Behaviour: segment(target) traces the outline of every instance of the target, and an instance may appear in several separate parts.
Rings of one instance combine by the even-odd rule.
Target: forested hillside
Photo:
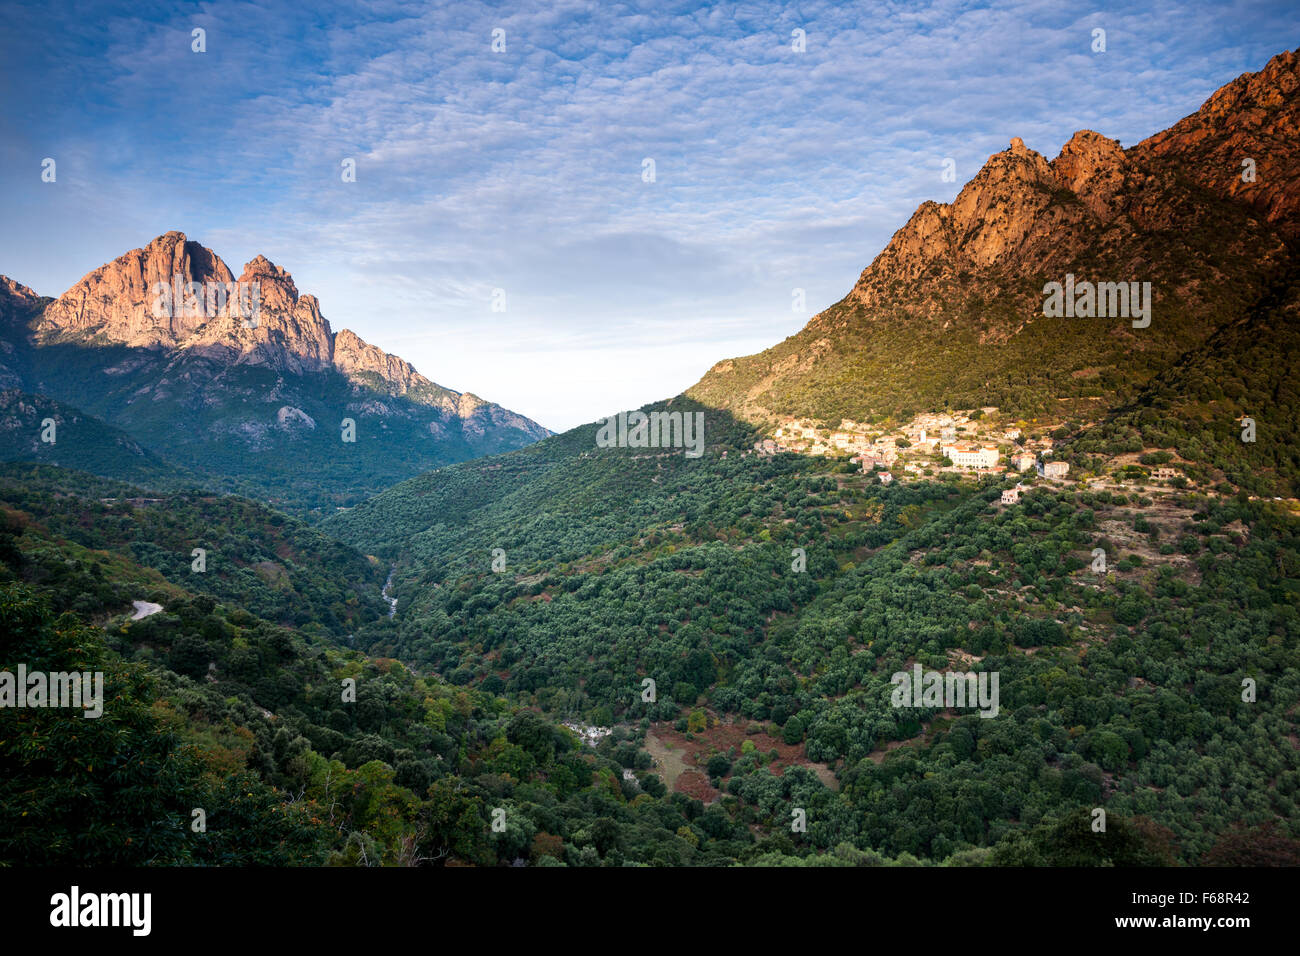
[[[637,533],[617,526],[552,544],[545,522],[510,539],[503,573],[467,552],[419,587],[407,570],[393,622],[376,597],[382,566],[246,501],[182,495],[162,497],[49,469],[5,472],[0,563],[6,666],[103,669],[112,706],[98,723],[61,710],[3,710],[1,857],[11,862],[389,863],[680,864],[1098,863],[1227,862],[1295,852],[1295,635],[1300,542],[1295,521],[1268,503],[1036,490],[1014,507],[996,504],[996,486],[937,482],[885,489],[830,466],[794,458],[643,459],[602,451],[600,478],[646,489]],[[236,544],[276,550],[313,621],[279,621],[273,599],[236,574],[200,590],[194,571],[140,561],[130,523],[170,546],[202,523],[216,551]],[[890,707],[888,675],[916,663],[943,669],[957,663],[1002,674],[1000,715]],[[598,527],[602,504],[569,478],[568,523]],[[557,722],[568,717],[604,726],[594,749]],[[490,532],[500,487],[466,508]],[[1111,814],[1105,840],[1082,839],[1095,806]],[[366,567],[371,600],[343,598]],[[131,621],[131,600],[161,603],[159,612]],[[1107,575],[1089,570],[1092,547],[1110,554]],[[1257,681],[1258,699],[1241,700],[1242,678]],[[656,702],[642,699],[646,675],[661,687]],[[791,569],[794,547],[806,549],[806,571]],[[191,830],[194,808],[205,810],[207,832]],[[806,813],[807,832],[790,829],[793,811]],[[346,677],[356,679],[356,703],[344,701]],[[543,571],[548,547],[566,559]],[[344,625],[362,647],[345,648]]]
[[[339,646],[316,621],[295,629],[261,618],[241,605],[257,601],[241,590],[189,591],[137,562],[109,519],[89,532],[86,512],[46,507],[75,484],[86,496],[125,488],[45,468],[3,486],[4,524],[0,531],[0,669],[103,671],[105,715],[92,721],[65,709],[0,708],[0,863],[25,865],[180,864],[234,865],[511,863],[591,865],[721,863],[771,850],[741,825],[717,829],[697,801],[667,793],[652,774],[628,781],[621,770],[648,759],[623,730],[588,748],[573,732],[498,697],[420,674],[389,658],[369,658]],[[295,586],[318,599],[342,589],[361,558],[280,516],[234,500],[221,520],[214,501],[169,498],[170,521],[183,528],[206,523],[212,541],[230,542],[241,536],[288,543],[317,566]],[[136,621],[129,618],[136,595],[163,604],[162,610]],[[254,527],[251,519],[271,515],[289,527],[272,532]],[[194,830],[195,810],[203,810],[206,830]],[[346,701],[346,680],[355,681],[355,696]]]
[[[1251,845],[1296,838],[1297,733],[1300,524],[1284,507],[1240,497],[1083,491],[1046,483],[1009,506],[998,502],[1002,481],[957,479],[885,487],[830,461],[741,455],[742,445],[714,446],[704,459],[596,449],[588,428],[497,459],[460,465],[408,482],[324,525],[351,543],[399,560],[396,625],[361,629],[362,647],[433,666],[451,683],[497,693],[555,715],[641,731],[670,783],[735,820],[780,827],[795,792],[809,820],[803,852],[843,845],[936,861],[963,854],[984,862],[1062,862],[1073,827],[1097,806],[1133,824],[1151,861],[1203,861],[1223,839]],[[1001,674],[1001,711],[991,720],[966,710],[891,707],[891,675],[917,665]],[[751,740],[775,741],[792,750],[760,749]],[[1256,700],[1242,700],[1246,678],[1258,688]],[[1107,557],[1104,574],[1092,570],[1098,548]],[[658,688],[654,702],[643,699],[646,677]],[[504,570],[492,570],[494,548],[504,551]]]
[[[195,483],[191,476],[150,452],[124,432],[81,410],[47,398],[13,389],[0,390],[0,462],[20,460],[39,462],[98,473],[110,473],[124,481],[149,482],[153,487],[172,488]]]
[[[143,597],[140,591],[158,592],[157,601],[178,590],[208,597],[282,625],[301,627],[342,640],[355,626],[380,618],[388,609],[379,595],[387,570],[301,522],[246,499],[195,490],[171,493],[149,492],[118,482],[47,466],[0,464],[0,502],[11,521],[19,524],[29,545],[41,541],[44,548],[32,556],[42,568],[36,579],[68,594],[110,585],[119,596]],[[87,571],[108,554],[120,559],[120,567],[106,580],[90,581]],[[89,610],[95,599],[89,596],[76,609]],[[91,562],[65,560],[73,553]]]
[[[1202,346],[1188,353],[1145,385],[1131,401],[1113,410],[1097,427],[1079,431],[1061,452],[1064,458],[1086,468],[1117,455],[1161,448],[1189,463],[1187,471],[1214,479],[1227,494],[1238,488],[1255,495],[1295,498],[1300,490],[1300,393],[1294,372],[1300,360],[1300,286],[1293,275],[1286,276],[1254,310],[1218,331]],[[1248,433],[1246,418],[1255,424]]]

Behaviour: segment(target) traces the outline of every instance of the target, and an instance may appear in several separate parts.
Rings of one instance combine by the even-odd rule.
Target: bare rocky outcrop
[[[234,277],[221,259],[198,243],[190,242],[183,233],[172,231],[158,237],[143,248],[133,250],[90,273],[48,306],[33,330],[39,342],[100,337],[101,340],[136,347],[177,347],[203,324],[203,318],[182,308],[157,316],[153,291],[158,284],[172,285],[176,276],[181,283],[234,282]]]
[[[234,434],[259,443],[271,432],[304,434],[315,429],[313,418],[297,406],[309,403],[313,387],[302,391],[302,377],[335,372],[350,384],[349,412],[386,419],[432,418],[429,435],[494,451],[549,436],[548,429],[473,395],[445,388],[420,374],[409,362],[364,341],[351,330],[333,331],[315,295],[301,293],[287,270],[260,254],[246,264],[237,279],[219,255],[173,230],[89,273],[56,300],[47,300],[12,280],[0,277],[0,325],[8,327],[0,338],[0,387],[20,387],[25,378],[14,357],[24,337],[39,349],[50,345],[127,346],[132,350],[99,368],[104,375],[119,380],[139,375],[142,379],[117,399],[119,407],[174,402],[191,409],[217,410],[231,403],[229,420],[208,427],[213,435]],[[275,372],[275,385],[267,392],[232,383],[262,380],[227,374],[238,368]],[[274,418],[247,405],[249,401],[279,409]]]
[[[991,156],[975,177],[966,184],[951,204],[925,201],[862,274],[849,300],[870,307],[897,301],[900,293],[925,280],[950,278],[965,273],[993,274],[1020,269],[1027,262],[1044,264],[1071,257],[1083,243],[1083,231],[1106,223],[1117,216],[1114,199],[1123,182],[1126,160],[1118,143],[1086,129],[1075,134],[1052,163],[1025,145],[1021,137],[1013,137],[1007,149]]]
[[[1284,234],[1300,233],[1296,215],[1300,192],[1300,163],[1296,145],[1300,128],[1300,57],[1292,51],[1278,55],[1259,73],[1245,74],[1217,91],[1199,111],[1127,151],[1116,141],[1089,129],[1076,132],[1051,162],[1013,136],[1007,149],[990,157],[950,204],[924,202],[862,274],[848,299],[869,308],[895,302],[927,282],[934,286],[963,273],[976,273],[993,280],[1020,272],[1029,262],[1050,271],[1075,259],[1083,249],[1098,247],[1106,230],[1127,234],[1135,228],[1160,229],[1169,226],[1174,216],[1167,207],[1168,191],[1183,175],[1219,196],[1253,204]],[[1244,181],[1242,161],[1250,157],[1255,162],[1255,182]]]
[[[392,394],[403,395],[418,386],[433,386],[432,382],[418,373],[412,365],[399,357],[385,352],[361,339],[349,330],[343,329],[334,337],[332,360],[335,368],[351,378],[357,378],[363,375],[375,376],[387,383]]]
[[[0,310],[23,309],[32,307],[39,303],[41,296],[31,289],[6,276],[0,275]]]
[[[1109,220],[1117,210],[1114,200],[1123,184],[1125,171],[1128,165],[1123,149],[1117,141],[1090,130],[1080,130],[1063,146],[1058,157],[1048,165],[1061,187],[1076,195],[1098,219]]]
[[[1262,71],[1243,75],[1220,89],[1195,113],[1125,152],[1118,142],[1091,130],[1078,130],[1050,163],[1015,136],[1006,150],[993,155],[950,204],[924,202],[862,274],[848,300],[869,307],[891,302],[923,279],[942,279],[967,272],[994,278],[1032,263],[1049,268],[1068,262],[1098,240],[1098,230],[1167,227],[1173,218],[1163,204],[1173,180],[1184,176],[1220,196],[1253,204],[1284,234],[1300,235],[1300,160],[1296,145],[1300,140],[1300,56],[1291,51],[1274,57]],[[1254,182],[1243,176],[1246,158],[1255,162]]]
[[[1300,234],[1296,212],[1300,210],[1300,164],[1297,160],[1297,145],[1300,139],[1300,56],[1296,50],[1276,54],[1261,71],[1242,75],[1215,92],[1196,112],[1136,145],[1131,152],[1141,162],[1177,161],[1177,173],[1214,192],[1255,206],[1280,231],[1292,237]],[[1253,162],[1253,177],[1247,175],[1246,160]]]
[[[288,429],[296,427],[303,427],[313,430],[317,427],[315,421],[301,409],[290,406],[282,406],[277,413],[277,424],[283,429]]]
[[[366,342],[350,330],[333,331],[314,295],[300,293],[290,273],[261,254],[246,264],[237,279],[218,255],[177,231],[169,232],[91,272],[46,308],[31,330],[38,344],[74,341],[176,351],[177,360],[203,358],[224,365],[260,366],[297,375],[333,368],[357,384],[438,408],[451,415],[470,417],[487,404],[482,399],[443,388],[421,374],[408,362]],[[225,308],[173,308],[170,315],[158,316],[156,285],[177,287],[218,282],[225,288]],[[32,307],[40,301],[38,295],[6,278],[0,286],[0,306],[9,300]],[[233,305],[240,287],[257,289],[239,302],[256,301],[256,313],[251,317]]]

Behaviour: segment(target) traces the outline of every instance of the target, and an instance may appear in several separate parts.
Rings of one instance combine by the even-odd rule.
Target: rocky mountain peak
[[[215,253],[174,230],[157,237],[145,247],[131,251],[86,275],[47,308],[33,331],[39,342],[66,339],[100,339],[136,347],[176,347],[203,324],[205,317],[190,308],[159,308],[158,288],[165,285],[169,290],[185,288],[191,283],[229,283],[235,280],[228,267]]]
[[[281,310],[292,310],[299,299],[299,292],[290,274],[283,268],[275,265],[263,255],[259,255],[245,265],[239,279],[239,283],[257,283],[261,290],[261,300],[266,307]]]
[[[0,322],[7,323],[23,316],[39,304],[41,297],[33,290],[5,276],[0,275]]]
[[[204,359],[226,365],[253,365],[295,374],[335,369],[354,382],[400,396],[417,389],[419,402],[439,407],[448,414],[470,415],[489,403],[442,388],[418,373],[410,363],[367,343],[349,329],[334,333],[315,295],[300,293],[290,273],[260,254],[246,264],[237,280],[217,254],[176,231],[171,231],[91,272],[49,306],[31,328],[37,342],[112,343],[174,352],[176,360]],[[17,315],[22,305],[37,306],[39,296],[7,278],[0,286],[0,305]],[[167,287],[162,297],[171,311],[160,310],[159,285]],[[195,282],[201,287],[197,299],[190,285]]]
[[[1244,74],[1214,93],[1197,112],[1127,151],[1116,141],[1086,128],[1075,133],[1050,163],[1015,136],[1006,149],[993,155],[950,204],[924,202],[861,276],[849,298],[868,307],[891,304],[923,278],[941,279],[965,272],[993,277],[1022,262],[1066,261],[1094,227],[1164,228],[1168,217],[1157,194],[1159,184],[1184,177],[1218,195],[1255,206],[1282,234],[1300,235],[1300,75],[1300,58],[1295,51],[1276,55],[1261,72]]]
[[[864,271],[850,297],[868,306],[886,303],[897,295],[897,282],[912,283],[924,275],[981,269],[1019,258],[1053,189],[1059,188],[1047,161],[1037,152],[1026,147],[1022,139],[1015,136],[1007,149],[991,156],[976,176],[966,184],[951,204],[923,202],[905,226],[897,232],[877,258]]]
[[[1059,155],[1049,165],[1060,186],[1075,194],[1093,213],[1102,218],[1108,218],[1113,210],[1112,200],[1123,184],[1125,171],[1129,164],[1120,143],[1091,130],[1080,130],[1063,146]]]
[[[9,299],[15,299],[35,301],[41,297],[31,289],[6,276],[0,275],[0,296]]]
[[[349,329],[342,329],[334,336],[332,361],[335,367],[351,378],[369,375],[377,376],[387,384],[393,394],[402,395],[417,386],[434,384],[417,372],[412,365],[399,357],[385,352],[361,339]]]
[[[1261,71],[1243,74],[1217,91],[1194,113],[1136,145],[1131,153],[1146,163],[1175,163],[1179,174],[1216,193],[1253,205],[1282,233],[1294,237],[1300,233],[1300,121],[1300,55],[1294,50],[1275,55]]]
[[[1290,260],[1285,239],[1300,236],[1300,154],[1300,56],[1284,52],[1258,73],[1240,76],[1210,97],[1198,112],[1130,149],[1092,130],[1078,130],[1050,163],[1017,136],[985,162],[950,203],[923,202],[864,271],[847,297],[812,318],[802,331],[761,354],[718,363],[687,395],[702,402],[737,412],[751,421],[767,421],[795,410],[811,418],[834,419],[913,408],[924,386],[931,401],[967,399],[989,391],[1018,396],[1039,367],[1069,368],[1088,353],[1091,365],[1076,369],[1082,382],[1099,373],[1140,381],[1159,348],[1176,357],[1232,312],[1248,310],[1270,272]],[[1050,343],[1042,335],[1043,282],[1086,272],[1097,281],[1137,283],[1155,289],[1156,308],[1178,319],[1137,338],[1128,322],[1112,323],[1101,340],[1081,326],[1059,326]],[[1233,267],[1241,281],[1224,282]]]
[[[1062,148],[1060,154],[1049,164],[1057,178],[1064,187],[1076,192],[1081,191],[1089,181],[1101,173],[1112,171],[1125,165],[1124,152],[1118,141],[1105,137],[1093,130],[1078,130]]]

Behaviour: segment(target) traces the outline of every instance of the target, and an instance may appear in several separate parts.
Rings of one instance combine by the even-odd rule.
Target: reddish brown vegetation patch
[[[703,773],[695,770],[688,770],[680,775],[677,780],[674,789],[690,797],[701,800],[704,804],[710,803],[719,796],[720,792],[712,787]]]
[[[687,769],[681,773],[672,789],[685,793],[708,802],[720,794],[708,782],[705,768],[710,757],[717,753],[727,754],[734,746],[736,760],[741,759],[743,742],[751,740],[756,751],[766,759],[773,749],[778,755],[764,765],[775,775],[780,776],[788,766],[803,766],[814,772],[825,785],[834,789],[838,784],[831,769],[825,764],[811,761],[806,755],[802,744],[789,745],[779,738],[764,732],[750,734],[746,732],[751,722],[742,718],[724,718],[721,722],[693,734],[693,740],[675,730],[672,723],[665,722],[653,724],[650,731],[660,744],[665,745],[678,756]],[[710,796],[702,797],[688,789],[702,785]]]

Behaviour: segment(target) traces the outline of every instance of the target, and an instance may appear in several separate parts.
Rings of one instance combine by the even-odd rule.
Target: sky
[[[839,300],[923,200],[949,201],[1015,135],[1050,160],[1077,129],[1090,128],[1131,145],[1196,110],[1215,89],[1297,43],[1294,3],[826,2],[791,3],[577,2],[530,3],[294,2],[4,4],[0,48],[0,272],[46,295],[58,295],[91,270],[171,229],[211,248],[236,272],[259,253],[289,271],[330,322],[406,359],[439,385],[478,394],[558,431],[684,391],[718,360],[759,351],[798,331],[811,316]],[[56,159],[56,181],[42,182],[43,159]],[[355,161],[355,181],[345,182],[344,161]]]

